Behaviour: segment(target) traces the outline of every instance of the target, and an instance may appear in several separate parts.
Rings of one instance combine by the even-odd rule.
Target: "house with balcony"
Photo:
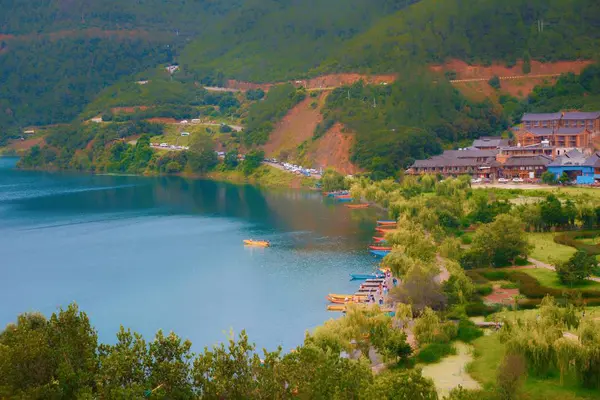
[[[498,164],[496,160],[497,150],[459,149],[461,150],[446,150],[443,154],[435,156],[425,160],[417,160],[413,164],[406,172],[413,175],[426,174],[439,174],[445,176],[457,176],[466,174],[474,176],[494,179],[497,175],[497,170]]]
[[[499,168],[499,177],[511,178],[534,179],[540,178],[542,174],[546,171],[547,167],[552,161],[552,157],[542,154],[537,155],[510,157],[501,164]]]

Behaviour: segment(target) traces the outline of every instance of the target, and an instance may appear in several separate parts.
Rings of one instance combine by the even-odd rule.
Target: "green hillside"
[[[456,58],[485,64],[500,60],[510,64],[528,52],[534,60],[547,61],[597,57],[600,46],[600,2],[593,0],[482,0],[474,1],[452,0],[425,0],[381,20],[369,31],[353,39],[333,55],[321,69],[325,70],[367,70],[377,72],[395,72],[408,61],[415,62],[439,63],[448,58]]]

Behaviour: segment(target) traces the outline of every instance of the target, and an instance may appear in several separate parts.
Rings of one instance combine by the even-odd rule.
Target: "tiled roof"
[[[546,136],[551,135],[554,133],[556,133],[554,128],[530,128],[525,130],[535,135],[542,136]]]
[[[578,150],[574,149],[563,155],[558,157],[552,162],[548,166],[556,167],[572,165],[570,166],[581,166],[585,165],[586,159],[584,155]]]
[[[483,165],[495,165],[495,156],[498,152],[498,150],[446,150],[443,154],[432,157],[426,160],[416,160],[412,166],[414,168],[439,167],[477,167]],[[482,159],[484,161],[477,161]]]
[[[565,112],[563,116],[563,119],[570,120],[581,120],[596,119],[600,118],[600,111],[596,111],[594,112]]]
[[[508,139],[503,139],[500,137],[481,137],[481,138],[474,140],[472,147],[478,148],[479,147],[499,147],[508,145]]]
[[[558,120],[562,117],[562,113],[558,112],[556,113],[525,113],[522,118],[522,121],[545,121]]]
[[[510,157],[504,164],[505,167],[534,166],[546,166],[553,160],[549,157],[544,155],[535,155],[537,156],[514,157]]]
[[[441,156],[447,157],[462,158],[462,159],[469,158],[496,157],[494,156],[498,154],[498,150],[494,149],[489,150],[471,149],[465,150],[448,150],[444,152]]]

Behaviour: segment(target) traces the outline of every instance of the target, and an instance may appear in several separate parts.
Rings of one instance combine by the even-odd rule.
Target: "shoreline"
[[[275,168],[267,165],[263,164],[251,174],[247,176],[240,171],[235,170],[219,171],[212,171],[205,174],[192,173],[188,172],[170,173],[151,172],[143,173],[127,173],[99,172],[83,170],[51,168],[22,168],[15,165],[14,169],[24,171],[33,171],[55,173],[73,173],[86,174],[90,175],[152,177],[178,177],[187,179],[202,180],[209,180],[217,182],[223,182],[238,185],[251,185],[263,188],[274,188],[300,190],[317,190],[314,179],[298,176]],[[20,158],[19,156],[11,155],[4,155],[0,154],[1,158]]]

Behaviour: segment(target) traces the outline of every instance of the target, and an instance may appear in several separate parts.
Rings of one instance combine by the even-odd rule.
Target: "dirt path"
[[[434,381],[439,397],[447,396],[449,392],[460,385],[466,389],[480,389],[480,384],[471,377],[466,371],[466,366],[473,360],[472,347],[462,342],[456,342],[455,346],[458,354],[443,358],[439,363],[431,364],[424,366],[422,370],[423,376],[431,378]]]
[[[529,258],[528,260],[537,268],[544,268],[553,271],[555,271],[555,267],[551,265],[535,259]],[[596,277],[592,276],[586,279],[597,282],[600,282],[600,277]]]

